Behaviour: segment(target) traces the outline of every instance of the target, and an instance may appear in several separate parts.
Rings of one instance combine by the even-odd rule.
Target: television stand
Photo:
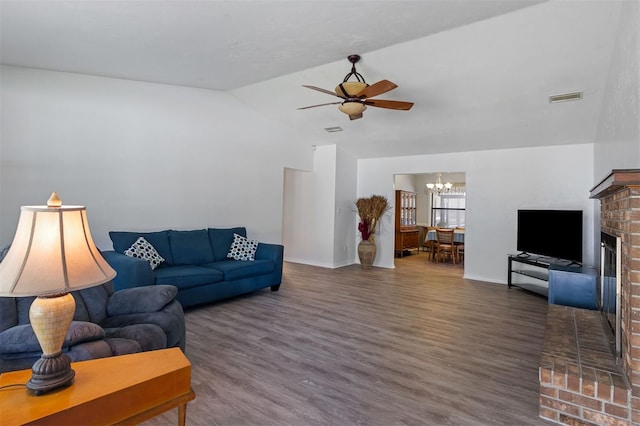
[[[517,287],[530,292],[547,297],[550,304],[557,304],[587,309],[595,309],[596,273],[594,268],[582,265],[577,262],[534,255],[523,257],[519,255],[508,255],[508,288]]]
[[[526,253],[520,253],[520,254],[508,256],[508,288],[517,287],[543,296],[548,298],[548,283],[550,260],[547,258]]]

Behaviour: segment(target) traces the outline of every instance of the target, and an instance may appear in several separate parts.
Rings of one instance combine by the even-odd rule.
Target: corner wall
[[[354,264],[356,247],[354,241],[356,230],[355,196],[356,168],[356,159],[335,145],[316,146],[314,153],[313,171],[306,171],[286,169],[285,174],[283,224],[283,242],[285,246],[285,260],[293,262],[331,268]]]
[[[333,267],[333,241],[335,198],[336,166],[335,158],[336,145],[316,147],[313,158],[313,171],[303,171],[286,169],[285,174],[283,224],[283,242],[286,246],[285,255],[285,260],[297,263],[312,264],[318,266]]]

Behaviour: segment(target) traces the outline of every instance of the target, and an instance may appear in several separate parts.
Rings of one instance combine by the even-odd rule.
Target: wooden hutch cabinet
[[[405,251],[416,250],[419,248],[419,229],[416,225],[416,193],[398,190],[395,193],[395,253],[401,257],[403,256]]]

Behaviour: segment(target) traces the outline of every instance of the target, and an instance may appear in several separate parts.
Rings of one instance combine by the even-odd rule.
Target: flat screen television
[[[583,223],[583,212],[579,210],[518,210],[517,241],[517,250],[523,253],[532,254],[567,260],[573,262],[582,263]]]

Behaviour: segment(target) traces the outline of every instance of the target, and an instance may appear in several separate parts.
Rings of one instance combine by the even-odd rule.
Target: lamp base
[[[38,396],[56,389],[69,386],[73,383],[75,373],[71,366],[71,361],[68,355],[60,352],[50,355],[42,355],[40,359],[36,361],[32,367],[32,376],[27,385],[27,389]]]
[[[75,310],[75,300],[69,292],[60,294],[43,295],[39,296],[32,302],[29,313],[30,321],[34,332],[43,351],[43,355],[32,365],[32,377],[27,384],[27,389],[38,395],[63,387],[70,385],[76,373],[71,368],[71,361],[68,355],[61,350],[68,329],[72,321]]]

